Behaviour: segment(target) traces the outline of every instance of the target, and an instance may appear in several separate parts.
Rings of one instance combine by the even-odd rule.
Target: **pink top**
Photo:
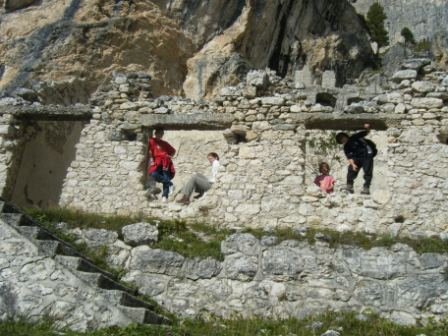
[[[319,186],[322,191],[328,193],[332,193],[334,190],[335,179],[332,176],[328,175],[320,175],[315,178],[314,183],[318,186]]]

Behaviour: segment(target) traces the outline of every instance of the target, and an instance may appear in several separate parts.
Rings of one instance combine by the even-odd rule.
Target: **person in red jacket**
[[[162,183],[163,187],[162,197],[162,201],[166,202],[170,193],[170,189],[173,190],[174,186],[171,181],[175,174],[175,170],[172,158],[176,151],[169,143],[163,140],[164,130],[159,128],[155,130],[154,137],[149,138],[148,147],[148,152],[151,162],[148,168],[148,174],[157,182]]]

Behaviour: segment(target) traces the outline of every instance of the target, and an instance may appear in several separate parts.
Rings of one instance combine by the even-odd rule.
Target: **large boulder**
[[[130,245],[134,246],[153,243],[158,241],[158,237],[159,233],[157,226],[144,222],[128,225],[122,228],[122,231],[124,242]]]

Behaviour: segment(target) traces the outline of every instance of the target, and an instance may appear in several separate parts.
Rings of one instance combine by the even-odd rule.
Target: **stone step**
[[[19,213],[20,211],[15,207],[2,199],[0,199],[0,212],[7,213]]]
[[[53,240],[53,237],[45,230],[37,226],[17,226],[16,228],[21,234],[29,239],[34,240]]]
[[[15,227],[22,226],[36,226],[36,223],[35,223],[28,217],[22,214],[18,213],[0,213],[0,219],[1,219],[6,223],[11,226]]]
[[[101,273],[105,273],[97,267],[97,266],[86,260],[82,258],[77,256],[67,255],[62,255],[58,254],[60,255],[55,256],[55,260],[64,266],[72,270],[76,270],[86,272],[95,273]]]
[[[53,257],[59,253],[61,247],[61,243],[59,241],[53,240],[35,240],[34,242],[38,249],[39,253],[46,256]]]
[[[154,305],[143,301],[129,294],[129,293],[118,290],[102,290],[104,296],[112,303],[116,305],[121,305],[129,307],[140,308],[145,308],[150,310],[154,310]]]
[[[143,308],[129,307],[121,305],[118,305],[118,307],[122,312],[136,323],[145,324],[169,324],[169,320],[147,309]]]
[[[77,270],[73,270],[74,274],[84,281],[92,286],[95,286],[104,289],[111,290],[115,290],[126,291],[125,287],[117,282],[107,277],[100,273],[85,272]]]

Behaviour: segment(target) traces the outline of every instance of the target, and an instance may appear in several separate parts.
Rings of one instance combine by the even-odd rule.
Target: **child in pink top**
[[[334,190],[335,179],[331,176],[329,175],[330,169],[329,165],[325,162],[321,162],[319,165],[319,171],[322,175],[319,175],[315,178],[314,183],[318,186],[319,186],[322,191],[328,193],[332,193]]]

